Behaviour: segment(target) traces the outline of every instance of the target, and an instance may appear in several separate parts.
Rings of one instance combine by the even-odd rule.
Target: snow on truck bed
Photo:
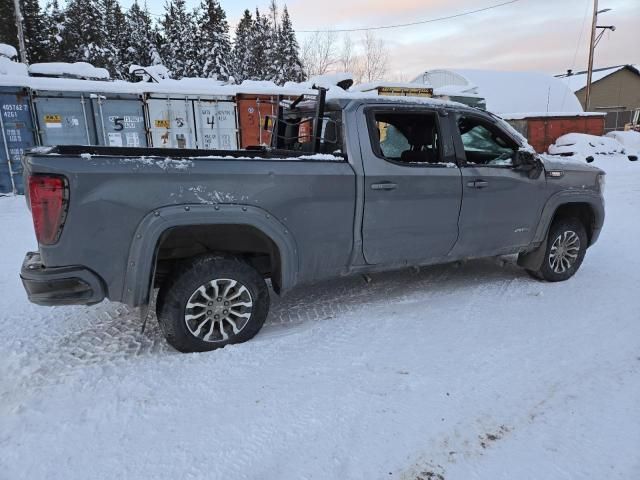
[[[370,285],[357,278],[338,280],[296,290],[282,300],[275,296],[265,328],[253,341],[207,354],[178,354],[164,343],[153,317],[142,336],[137,313],[107,301],[93,307],[39,307],[28,303],[17,276],[25,250],[36,248],[31,221],[22,197],[0,198],[0,293],[0,478],[13,480],[190,479],[443,479],[448,480],[639,479],[640,318],[638,238],[640,234],[640,163],[621,158],[597,157],[595,164],[607,170],[607,217],[600,241],[589,251],[581,270],[568,282],[553,284],[533,280],[509,261],[486,260],[375,275]]]

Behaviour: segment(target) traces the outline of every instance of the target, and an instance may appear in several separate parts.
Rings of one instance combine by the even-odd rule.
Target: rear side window
[[[373,150],[378,156],[395,163],[410,165],[424,165],[437,164],[441,162],[440,141],[436,114],[429,112],[420,113],[390,112],[374,112],[370,120],[371,137]]]

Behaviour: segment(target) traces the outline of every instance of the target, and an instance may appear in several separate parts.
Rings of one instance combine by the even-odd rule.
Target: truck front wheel
[[[580,220],[575,218],[559,218],[552,223],[548,234],[545,255],[540,269],[536,271],[529,271],[534,277],[554,282],[567,280],[575,274],[581,265],[585,256],[588,243],[587,233],[584,226]]]
[[[175,274],[171,275],[159,291],[156,307],[159,324],[169,344],[181,352],[197,352],[213,350],[229,344],[247,341],[256,335],[263,325],[269,311],[269,293],[264,279],[255,269],[241,260],[233,257],[203,256],[189,261],[180,266]]]

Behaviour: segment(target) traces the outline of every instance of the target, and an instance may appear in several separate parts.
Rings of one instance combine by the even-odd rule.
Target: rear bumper
[[[28,252],[25,257],[20,274],[24,287],[31,302],[40,305],[50,306],[80,304],[87,305],[98,303],[105,298],[105,290],[102,280],[93,272],[83,267],[77,266],[71,266],[47,268],[43,265],[38,252]]]

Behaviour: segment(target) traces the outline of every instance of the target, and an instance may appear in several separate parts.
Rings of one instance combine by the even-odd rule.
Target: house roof
[[[587,86],[587,71],[579,71],[581,72],[576,72],[571,75],[564,74],[555,76],[558,78],[568,86],[573,92],[578,92]],[[601,68],[593,70],[592,83],[594,83],[615,73],[621,70],[627,69],[640,76],[640,65],[635,65],[627,64]]]
[[[569,90],[565,84],[558,79],[548,74],[539,72],[477,70],[465,69],[428,70],[416,78],[414,82],[431,84],[435,89],[452,86],[460,90],[461,94],[467,92],[480,95],[486,99],[487,110],[497,114],[534,112],[579,113],[583,112],[582,106],[573,92]]]

